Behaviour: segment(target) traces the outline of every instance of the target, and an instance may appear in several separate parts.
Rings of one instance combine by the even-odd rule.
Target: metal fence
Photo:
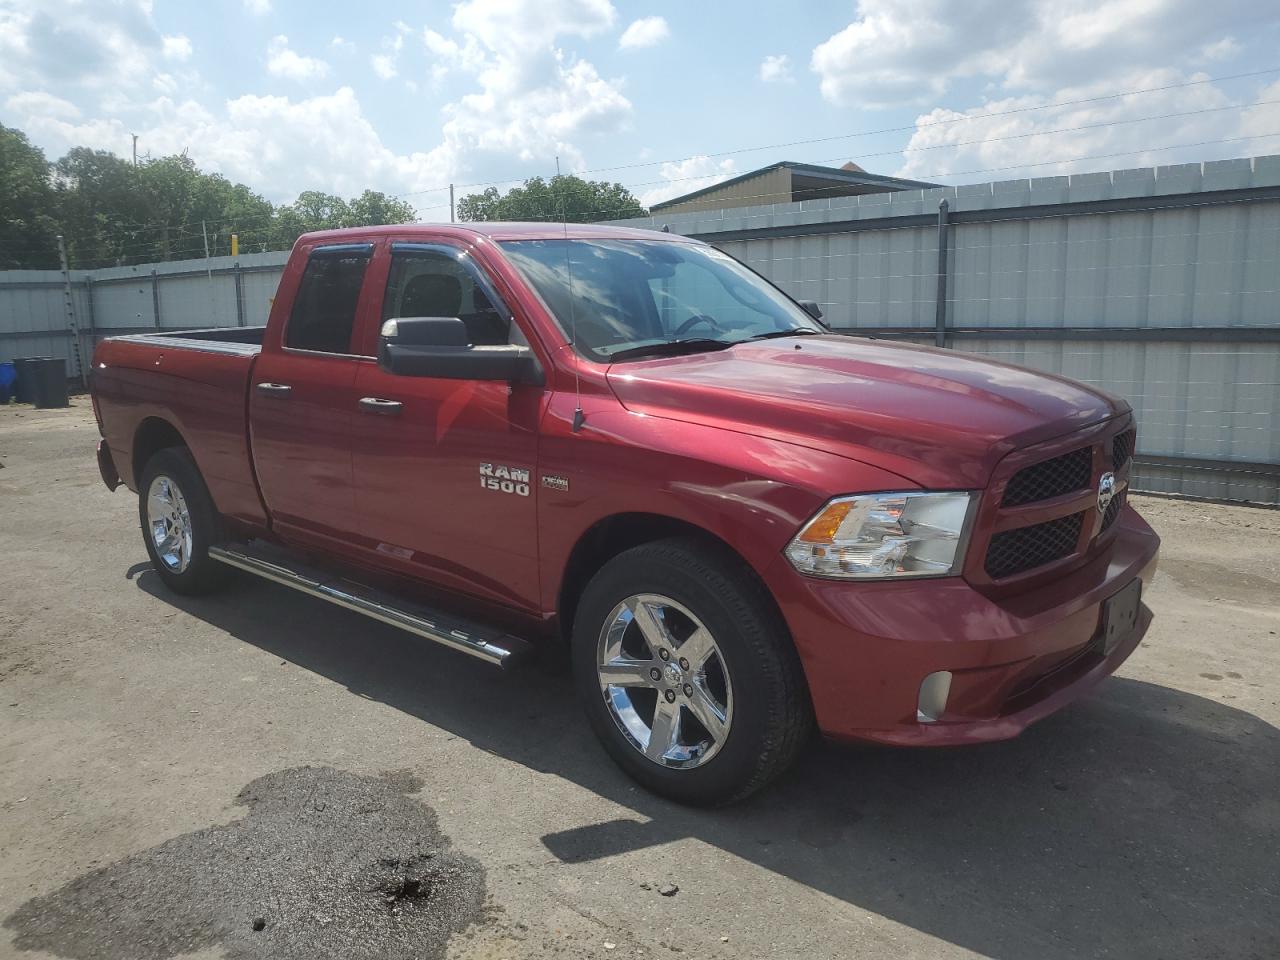
[[[671,215],[625,222],[703,238],[740,258],[800,299],[817,300],[837,330],[937,344],[1067,376],[1120,394],[1133,403],[1140,427],[1134,486],[1144,490],[1272,504],[1280,500],[1280,245],[1280,157],[1253,158]],[[275,253],[83,272],[0,272],[0,359],[38,355],[67,357],[73,375],[79,370],[70,323],[74,318],[86,359],[96,338],[117,333],[262,324],[288,253]]]
[[[34,356],[66,358],[70,377],[81,380],[82,365],[90,360],[95,342],[105,336],[220,326],[264,325],[288,251],[83,271],[0,271],[0,360]],[[65,293],[70,290],[70,309]]]

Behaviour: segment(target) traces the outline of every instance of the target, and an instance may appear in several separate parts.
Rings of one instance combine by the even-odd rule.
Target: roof
[[[372,226],[320,231],[304,234],[299,241],[349,241],[393,236],[398,239],[411,239],[419,234],[425,239],[443,235],[461,238],[480,236],[495,240],[536,239],[638,239],[694,242],[683,237],[659,231],[596,224],[536,222],[491,222],[478,221],[458,223],[427,223]]]
[[[777,169],[786,168],[804,176],[833,181],[833,185],[840,183],[862,186],[880,186],[891,190],[930,189],[941,186],[940,184],[868,173],[859,169],[839,168],[789,161],[780,162],[730,178],[681,196],[652,205],[650,209],[654,211],[685,202]]]

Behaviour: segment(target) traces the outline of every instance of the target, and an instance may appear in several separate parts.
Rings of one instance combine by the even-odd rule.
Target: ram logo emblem
[[[1100,477],[1097,496],[1097,507],[1099,512],[1104,514],[1116,495],[1116,482],[1114,473],[1106,472]]]
[[[482,462],[479,467],[481,489],[511,494],[526,497],[530,496],[530,471],[524,469]]]

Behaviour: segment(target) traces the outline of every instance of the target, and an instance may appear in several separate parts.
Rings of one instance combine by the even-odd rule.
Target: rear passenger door
[[[374,244],[344,244],[312,247],[293,295],[292,311],[273,342],[267,342],[254,368],[249,400],[251,442],[258,481],[276,530],[287,538],[327,547],[349,543],[358,523],[353,490],[351,437],[356,407],[355,378],[362,359],[353,352],[353,334],[364,304],[364,280],[374,249]],[[289,295],[282,282],[281,296]]]

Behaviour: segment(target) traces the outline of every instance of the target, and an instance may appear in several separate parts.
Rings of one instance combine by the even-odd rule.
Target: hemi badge
[[[565,492],[569,491],[569,480],[563,476],[547,475],[545,474],[541,476],[541,482],[544,487],[555,490]]]

